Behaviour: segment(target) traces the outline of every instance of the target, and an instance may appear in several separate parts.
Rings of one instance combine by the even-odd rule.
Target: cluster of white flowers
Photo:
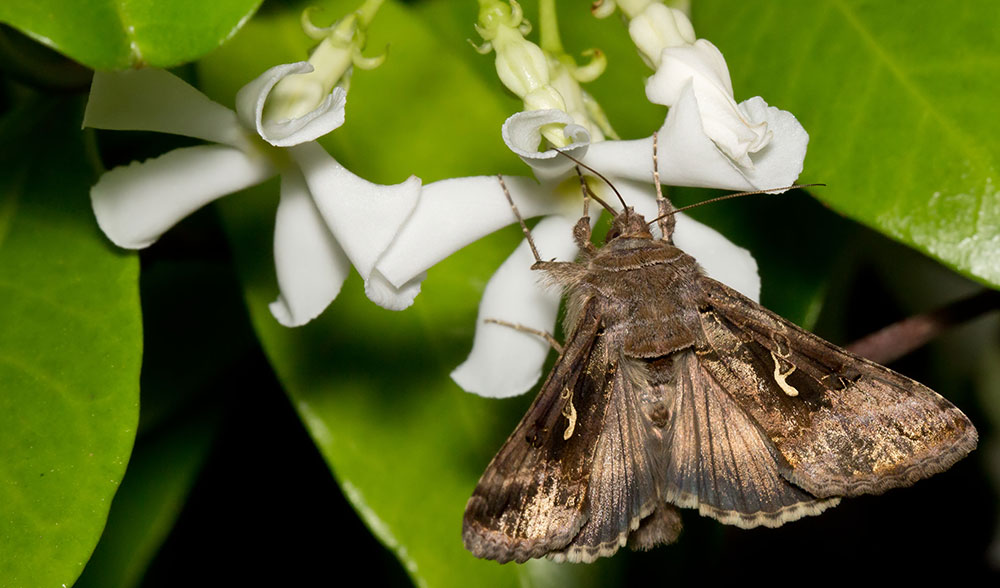
[[[335,24],[309,62],[323,64],[319,82],[302,75],[314,68],[306,62],[275,67],[239,91],[236,114],[207,98],[177,78],[161,70],[96,75],[84,124],[97,128],[154,130],[201,138],[215,144],[181,149],[152,160],[108,171],[91,192],[99,225],[118,246],[145,248],[177,221],[209,201],[281,174],[281,194],[275,228],[275,256],[280,295],[270,310],[283,325],[301,325],[318,315],[335,298],[352,264],[365,279],[367,296],[385,308],[401,309],[411,305],[428,268],[460,248],[516,220],[496,176],[457,178],[422,185],[415,176],[397,186],[374,185],[345,170],[314,140],[343,124],[346,92],[338,83],[353,65],[372,65],[359,56],[367,17],[360,12]],[[580,189],[573,162],[557,153],[554,146],[607,175],[636,211],[651,219],[657,212],[653,186],[653,137],[628,141],[603,139],[614,134],[596,103],[578,86],[603,66],[599,61],[578,69],[526,40],[518,5],[482,0],[478,30],[486,42],[481,51],[496,51],[497,70],[503,83],[524,101],[525,110],[510,117],[502,126],[503,141],[533,170],[535,178],[503,178],[523,217],[545,216],[531,232],[544,259],[573,260],[577,254],[571,230],[581,213]],[[685,13],[650,0],[616,0],[629,21],[629,32],[644,59],[655,71],[646,84],[647,99],[670,108],[658,132],[658,176],[667,185],[753,190],[791,185],[801,172],[808,136],[792,114],[770,106],[758,97],[736,104],[725,59],[713,44],[697,37]],[[495,272],[483,293],[472,354],[451,375],[465,390],[497,398],[530,390],[539,377],[549,344],[537,336],[485,321],[496,319],[552,333],[560,295],[539,285],[526,241]],[[753,257],[713,230],[678,214],[673,241],[698,259],[708,274],[757,299],[760,286]]]
[[[416,176],[396,186],[379,186],[356,176],[331,157],[315,140],[341,126],[345,121],[346,89],[336,84],[349,77],[350,67],[372,67],[379,62],[360,57],[365,27],[374,13],[358,10],[324,30],[311,25],[305,12],[306,30],[323,39],[308,61],[272,67],[240,90],[236,97],[236,113],[214,102],[169,72],[154,69],[95,73],[83,125],[100,129],[147,130],[195,137],[214,144],[178,149],[151,160],[113,169],[104,174],[90,192],[98,223],[113,243],[132,250],[149,246],[178,221],[211,201],[279,175],[282,181],[275,223],[274,250],[279,296],[270,309],[283,326],[301,326],[319,315],[337,295],[353,264],[365,280],[366,293],[373,301],[389,309],[407,308],[419,291],[421,276],[392,287],[374,267],[414,210],[422,189]]]

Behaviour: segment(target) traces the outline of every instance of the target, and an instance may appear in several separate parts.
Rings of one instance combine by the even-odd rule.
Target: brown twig
[[[993,290],[985,290],[969,297],[954,302],[934,310],[907,318],[877,331],[846,346],[852,352],[876,362],[885,364],[893,361],[924,345],[950,328],[990,311],[1000,309],[1000,292]]]

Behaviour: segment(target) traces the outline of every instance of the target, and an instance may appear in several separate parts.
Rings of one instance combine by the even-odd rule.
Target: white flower
[[[103,129],[156,131],[200,138],[213,144],[178,149],[142,163],[136,162],[106,172],[91,190],[92,205],[100,227],[117,246],[133,249],[145,248],[183,218],[213,200],[281,174],[281,195],[276,215],[274,247],[279,296],[270,308],[277,321],[286,326],[299,326],[316,317],[336,297],[353,264],[365,280],[366,293],[376,304],[395,309],[407,307],[419,290],[420,275],[416,274],[393,287],[373,268],[417,203],[421,183],[415,176],[396,186],[380,186],[366,181],[343,168],[315,140],[343,124],[346,92],[337,86],[306,114],[292,118],[268,118],[263,115],[270,91],[282,80],[314,70],[307,61],[273,67],[239,91],[234,112],[211,100],[172,74],[158,69],[96,73],[83,125]]]
[[[546,216],[531,232],[543,259],[573,260],[577,253],[571,231],[583,208],[573,162],[553,150],[538,152],[542,128],[564,123],[566,151],[609,177],[629,205],[649,219],[655,218],[657,209],[652,182],[652,138],[632,141],[606,141],[591,144],[585,130],[572,124],[570,116],[561,111],[528,111],[509,117],[501,132],[508,147],[532,167],[540,183],[527,178],[507,177],[503,178],[523,217]],[[560,294],[540,285],[538,272],[529,270],[534,260],[523,242],[490,279],[481,302],[473,350],[468,359],[451,374],[463,389],[486,396],[502,397],[520,394],[531,388],[540,376],[549,345],[537,336],[485,321],[496,319],[552,333],[554,329]],[[426,185],[416,209],[376,267],[394,285],[403,284],[463,246],[516,220],[494,175],[440,181]],[[693,103],[685,102],[672,109],[659,133],[658,150],[659,173],[664,184],[701,186],[740,190],[758,188],[749,178],[734,169],[727,157],[706,157],[703,151],[719,154],[697,123],[697,109]],[[679,213],[673,242],[698,259],[707,273],[755,299],[759,296],[760,282],[752,256],[711,229]]]
[[[666,185],[711,187],[746,191],[778,188],[792,184],[801,171],[809,137],[791,114],[771,107],[758,97],[736,105],[725,60],[711,43],[697,39],[685,13],[648,0],[618,0],[630,20],[630,31],[646,62],[658,70],[645,87],[649,100],[671,107],[657,135],[659,178]],[[525,111],[511,117],[503,126],[503,141],[531,167],[538,182],[519,178],[504,179],[523,217],[546,215],[531,231],[543,259],[573,260],[577,254],[571,230],[581,213],[580,192],[572,161],[553,150],[539,152],[542,138],[608,177],[622,194],[625,202],[649,220],[657,216],[653,180],[653,137],[631,141],[602,141],[590,132],[594,120],[579,106],[566,113],[568,100],[541,107],[525,98]],[[490,318],[551,333],[554,328],[560,293],[540,287],[527,244],[523,242],[488,282],[480,307],[473,349],[468,359],[451,374],[464,390],[498,398],[518,394],[530,389],[540,376],[549,345],[539,336],[485,321]],[[377,266],[390,283],[398,287],[464,245],[516,220],[495,177],[477,177],[441,181],[426,186],[416,210]],[[761,283],[752,256],[713,230],[678,213],[673,237],[675,244],[697,258],[706,273],[757,300]],[[536,60],[522,58],[505,61],[507,68],[497,68],[507,85],[521,96],[552,86]],[[509,17],[502,7],[494,7],[490,22],[505,23],[509,36],[523,39],[513,31],[521,19],[515,3]],[[520,78],[535,83],[512,86],[503,75],[509,71],[522,71]],[[591,209],[592,223],[600,212],[595,203]],[[497,46],[498,65],[504,48]]]
[[[644,0],[636,13],[630,13],[629,32],[644,60],[657,70],[646,82],[646,95],[651,102],[671,107],[671,113],[683,102],[685,113],[695,113],[704,135],[714,144],[715,155],[708,148],[698,155],[729,158],[734,169],[760,188],[788,185],[800,174],[808,136],[792,114],[769,106],[759,96],[738,104],[735,100],[728,67],[720,51],[710,41],[696,38],[690,21],[682,11]],[[759,184],[765,179],[774,183],[767,186]]]

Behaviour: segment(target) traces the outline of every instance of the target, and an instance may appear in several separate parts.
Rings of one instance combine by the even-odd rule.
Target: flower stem
[[[365,27],[370,24],[379,9],[384,2],[384,0],[366,0],[355,12],[362,26]]]
[[[539,7],[539,44],[542,49],[552,55],[561,55],[565,53],[560,37],[555,0],[540,0]]]

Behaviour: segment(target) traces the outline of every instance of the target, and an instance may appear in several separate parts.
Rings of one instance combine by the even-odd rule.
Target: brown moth
[[[578,262],[539,261],[532,266],[565,290],[567,341],[528,412],[488,466],[467,505],[463,525],[463,543],[477,558],[522,562],[535,557],[588,562],[614,553],[624,544],[641,550],[676,541],[681,528],[679,508],[696,508],[702,514],[739,527],[775,526],[829,509],[843,497],[881,493],[946,470],[976,447],[978,434],[969,419],[945,398],[911,379],[840,348],[804,330],[703,273],[694,259],[672,244],[673,218],[668,200],[660,199],[662,239],[653,238],[646,220],[629,207],[615,216],[602,248],[592,245],[588,217],[581,218],[573,232],[581,254]]]

